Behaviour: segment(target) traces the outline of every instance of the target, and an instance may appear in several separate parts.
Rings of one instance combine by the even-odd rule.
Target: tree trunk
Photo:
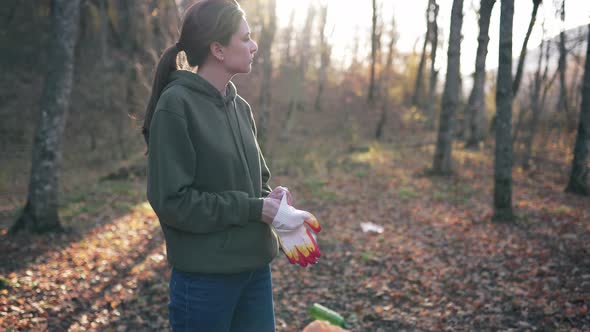
[[[261,144],[261,148],[265,149],[268,138],[268,132],[271,103],[272,72],[273,68],[271,51],[276,29],[276,0],[269,0],[267,4],[267,15],[263,23],[261,35],[259,42],[259,52],[262,63],[262,74],[261,89],[259,103],[259,109],[258,138]]]
[[[309,60],[310,48],[310,44],[313,25],[316,13],[315,8],[316,7],[310,6],[308,10],[307,16],[299,42],[299,50],[300,56],[298,69],[298,73],[299,83],[301,90],[305,80],[305,76]],[[302,107],[301,103],[303,102],[303,96],[302,91],[299,91],[297,102],[298,103],[297,107],[300,108]]]
[[[436,1],[432,0],[432,19],[430,27],[431,39],[430,37],[431,52],[430,57],[431,59],[430,64],[429,87],[427,104],[426,108],[427,124],[428,129],[434,129],[435,119],[435,100],[436,84],[438,76],[438,72],[435,68],[437,48],[438,48],[438,25],[437,21],[439,10],[439,6]]]
[[[388,98],[384,98],[383,103],[382,101],[380,116],[376,126],[375,137],[376,140],[380,140],[382,138],[383,134],[383,129],[385,124],[387,120],[387,111],[389,107],[388,102]]]
[[[442,100],[442,105],[435,153],[433,163],[433,173],[438,174],[448,174],[452,172],[452,150],[454,115],[459,102],[460,57],[461,39],[461,32],[463,17],[463,0],[454,0],[451,14],[450,35],[447,55],[448,59],[445,83]]]
[[[328,8],[327,5],[323,5],[320,9],[320,24],[319,28],[320,34],[320,65],[318,79],[318,89],[316,97],[315,106],[316,111],[322,111],[321,102],[323,94],[325,84],[327,76],[327,70],[330,62],[331,48],[325,36],[325,30],[327,19]]]
[[[282,51],[283,55],[281,59],[282,62],[280,66],[281,68],[281,72],[282,76],[288,74],[293,66],[292,62],[293,58],[291,47],[293,42],[292,43],[294,32],[294,26],[295,10],[292,10],[290,14],[289,22],[287,27],[285,28],[283,38],[285,44],[285,48],[283,52]]]
[[[371,105],[374,101],[375,95],[374,97],[375,83],[375,71],[377,51],[377,11],[376,0],[372,0],[372,15],[371,50],[370,78],[368,94],[368,101]]]
[[[395,21],[395,17],[393,15],[391,24],[390,37],[389,41],[387,54],[385,67],[382,73],[381,78],[381,82],[380,86],[383,91],[381,92],[382,100],[381,112],[376,128],[375,135],[375,139],[380,140],[383,135],[383,129],[387,120],[387,113],[389,109],[389,102],[390,98],[389,93],[389,86],[391,81],[394,49],[397,38],[396,25]]]
[[[529,163],[532,152],[532,147],[537,130],[544,103],[544,99],[546,95],[545,91],[541,92],[542,86],[546,81],[548,72],[548,62],[549,42],[544,49],[544,35],[539,48],[540,52],[537,70],[535,74],[535,79],[533,85],[533,90],[531,94],[531,103],[532,117],[529,130],[524,140],[524,148],[525,150],[523,155],[522,164],[523,169],[529,169],[530,165]],[[543,74],[541,74],[542,66],[542,62],[544,55],[546,60]]]
[[[479,33],[473,86],[468,101],[468,105],[465,114],[467,118],[466,148],[477,148],[486,135],[487,125],[486,113],[485,96],[486,66],[486,61],[488,50],[490,17],[496,0],[481,0],[479,15]]]
[[[420,106],[420,101],[423,95],[423,82],[424,68],[426,60],[426,49],[428,44],[431,39],[431,31],[432,25],[430,16],[434,7],[439,7],[434,4],[435,0],[429,0],[426,11],[426,20],[427,28],[425,36],[420,59],[417,72],[416,77],[414,92],[412,98],[412,106]]]
[[[79,23],[80,0],[54,0],[52,14],[54,39],[50,50],[48,71],[37,117],[37,123],[33,146],[31,173],[27,201],[22,213],[11,228],[12,233],[24,230],[35,232],[43,232],[61,230],[58,211],[59,174],[62,157],[62,140],[70,98],[74,68],[74,51],[77,38]]]
[[[581,94],[582,87],[581,78],[580,71],[580,67],[577,63],[574,67],[574,72],[572,73],[569,85],[571,91],[573,92],[567,97],[569,98],[567,103],[569,108],[573,110],[577,109],[579,106]],[[575,121],[569,121],[568,122],[568,128],[575,128]],[[572,127],[571,123],[573,122],[574,124]]]
[[[497,112],[495,129],[496,133],[494,168],[494,211],[493,220],[499,222],[512,222],[514,218],[512,207],[512,141],[511,137],[512,105],[512,40],[513,26],[514,0],[501,0],[500,36],[499,49],[499,64],[497,78],[496,105]]]
[[[580,195],[590,195],[590,189],[588,185],[588,176],[589,170],[587,164],[590,139],[590,26],[589,24],[588,42],[586,55],[583,85],[582,99],[577,134],[573,152],[574,153],[569,181],[565,191]]]
[[[285,121],[285,125],[281,137],[284,141],[289,138],[296,112],[304,109],[305,91],[305,78],[309,59],[311,34],[316,11],[314,6],[310,5],[308,9],[306,20],[298,42],[299,58],[299,62],[296,68],[294,69],[291,84],[289,106]]]
[[[547,80],[549,67],[550,54],[548,53],[551,49],[550,45],[551,41],[547,39],[547,45],[545,57],[545,65],[544,80],[543,88],[540,100],[541,109],[539,110],[542,112],[544,111],[548,94],[557,79],[559,72],[558,68],[555,70],[550,79]],[[540,150],[544,149],[550,136],[552,131],[551,127],[546,125],[543,129],[542,134],[544,138],[541,143],[537,146]]]
[[[533,28],[535,23],[539,5],[541,4],[542,0],[533,0],[533,8],[528,28],[521,50],[518,63],[516,74],[513,83],[512,87],[512,91],[513,99],[517,95],[522,75],[525,60],[527,51],[527,45]]]
[[[565,72],[567,68],[567,60],[566,39],[565,32],[561,30],[559,37],[559,54],[558,65],[560,86],[558,102],[557,109],[558,113],[562,111],[566,118],[569,113],[569,109],[567,103],[567,92]],[[562,0],[562,6],[560,14],[562,23],[563,24],[565,17],[565,0]]]

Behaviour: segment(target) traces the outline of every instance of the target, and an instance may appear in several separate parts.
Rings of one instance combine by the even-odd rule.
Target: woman
[[[291,195],[286,188],[278,187],[271,191],[268,183],[270,174],[256,140],[256,129],[250,107],[236,92],[236,88],[230,80],[236,73],[249,73],[257,45],[250,37],[250,30],[240,6],[233,0],[203,0],[190,7],[184,16],[178,42],[164,52],[158,64],[142,132],[148,145],[148,174],[147,197],[158,217],[165,237],[168,261],[172,267],[170,287],[169,320],[173,331],[197,330],[202,331],[274,331],[274,317],[270,268],[269,264],[278,251],[277,231],[286,243],[302,241],[293,234],[302,234],[303,221],[313,219],[308,212],[297,210],[284,202],[292,203]],[[191,67],[197,67],[196,73],[176,68],[176,56],[183,50]],[[304,255],[313,264],[317,256]]]

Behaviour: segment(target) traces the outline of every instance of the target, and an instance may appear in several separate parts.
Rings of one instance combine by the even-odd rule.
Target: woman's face
[[[228,72],[233,74],[242,73],[250,73],[253,57],[258,48],[257,43],[251,39],[250,30],[249,26],[245,19],[242,19],[237,32],[233,34],[228,45],[224,47],[224,57],[223,64]]]

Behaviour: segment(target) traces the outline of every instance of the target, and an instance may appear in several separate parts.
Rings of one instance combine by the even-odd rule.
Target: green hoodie
[[[270,174],[256,140],[256,129],[249,104],[237,94],[235,86],[229,81],[225,97],[210,83],[195,73],[183,70],[173,72],[159,99],[150,125],[148,163],[147,197],[158,217],[166,240],[167,258],[171,265],[181,271],[207,273],[236,273],[259,268],[269,263],[278,253],[277,239],[270,226],[261,221],[262,199],[272,191],[268,184]]]

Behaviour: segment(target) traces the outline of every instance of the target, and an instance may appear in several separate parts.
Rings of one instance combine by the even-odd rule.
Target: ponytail
[[[146,110],[142,133],[147,144],[149,145],[149,128],[159,98],[169,79],[170,74],[177,70],[176,57],[181,50],[185,52],[189,67],[197,67],[203,64],[208,55],[211,42],[217,41],[224,45],[228,44],[232,36],[239,28],[241,20],[244,16],[244,13],[236,0],[200,0],[191,5],[183,16],[178,42],[164,51],[157,65],[150,98]]]
[[[157,65],[151,93],[146,110],[142,132],[147,145],[149,145],[149,130],[151,121],[159,98],[163,89],[168,82],[169,77],[172,72],[178,69],[176,63],[176,58],[180,50],[178,43],[166,49],[160,58]]]

